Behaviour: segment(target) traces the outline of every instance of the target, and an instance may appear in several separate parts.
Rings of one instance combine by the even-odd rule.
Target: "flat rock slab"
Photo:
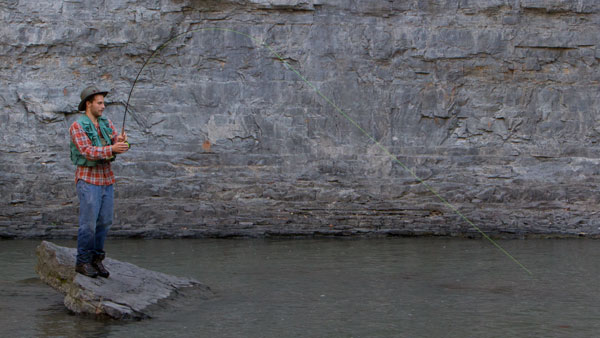
[[[38,258],[35,269],[42,281],[66,295],[63,302],[67,308],[73,312],[117,319],[142,319],[152,317],[151,312],[156,309],[159,301],[172,298],[184,288],[193,288],[199,296],[205,298],[210,297],[212,293],[209,288],[198,281],[190,278],[182,278],[141,268],[132,264],[108,258],[102,262],[110,273],[109,278],[90,278],[75,272],[76,249],[59,246],[44,240],[37,248],[36,253]]]

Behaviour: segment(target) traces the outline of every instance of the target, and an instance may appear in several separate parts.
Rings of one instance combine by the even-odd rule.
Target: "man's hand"
[[[129,149],[129,145],[127,143],[118,141],[118,142],[114,144],[111,146],[112,150],[112,152],[116,154],[120,154],[125,152]]]
[[[123,133],[117,136],[117,142],[127,142],[127,137],[126,133],[123,132]]]

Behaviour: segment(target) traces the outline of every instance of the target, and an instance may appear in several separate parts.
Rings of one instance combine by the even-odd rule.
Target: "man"
[[[99,276],[106,278],[110,275],[102,263],[105,256],[104,247],[105,238],[113,220],[113,205],[114,195],[113,186],[115,178],[111,168],[111,162],[115,160],[115,155],[126,152],[129,148],[126,134],[119,135],[111,121],[102,115],[105,108],[104,99],[108,92],[99,90],[94,85],[84,89],[81,93],[81,101],[78,107],[79,111],[85,111],[85,115],[81,117],[71,125],[69,131],[71,139],[71,160],[77,166],[75,176],[76,188],[80,204],[79,211],[79,226],[77,244],[76,272],[92,278]]]

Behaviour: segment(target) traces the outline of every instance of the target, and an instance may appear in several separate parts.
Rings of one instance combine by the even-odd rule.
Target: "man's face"
[[[91,101],[86,102],[87,108],[90,112],[91,114],[97,118],[101,116],[103,111],[105,107],[104,100],[104,96],[100,94],[96,95],[95,95]]]

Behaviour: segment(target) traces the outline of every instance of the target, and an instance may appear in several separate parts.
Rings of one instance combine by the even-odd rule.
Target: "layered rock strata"
[[[78,93],[91,82],[110,89],[106,113],[120,128],[130,87],[143,62],[167,39],[183,32],[205,28],[175,40],[150,61],[132,95],[126,129],[134,148],[115,162],[117,201],[113,236],[166,237],[389,234],[402,235],[469,235],[477,233],[406,170],[410,170],[485,231],[497,235],[537,235],[598,236],[599,230],[600,96],[598,89],[600,48],[600,4],[592,0],[379,1],[259,0],[202,1],[190,0],[86,2],[75,1],[2,1],[0,12],[0,126],[0,237],[72,237],[76,235],[77,207],[67,128],[77,117]],[[260,43],[267,44],[313,85],[309,85]],[[341,109],[354,124],[314,91],[315,87]],[[393,161],[374,139],[403,163]]]

